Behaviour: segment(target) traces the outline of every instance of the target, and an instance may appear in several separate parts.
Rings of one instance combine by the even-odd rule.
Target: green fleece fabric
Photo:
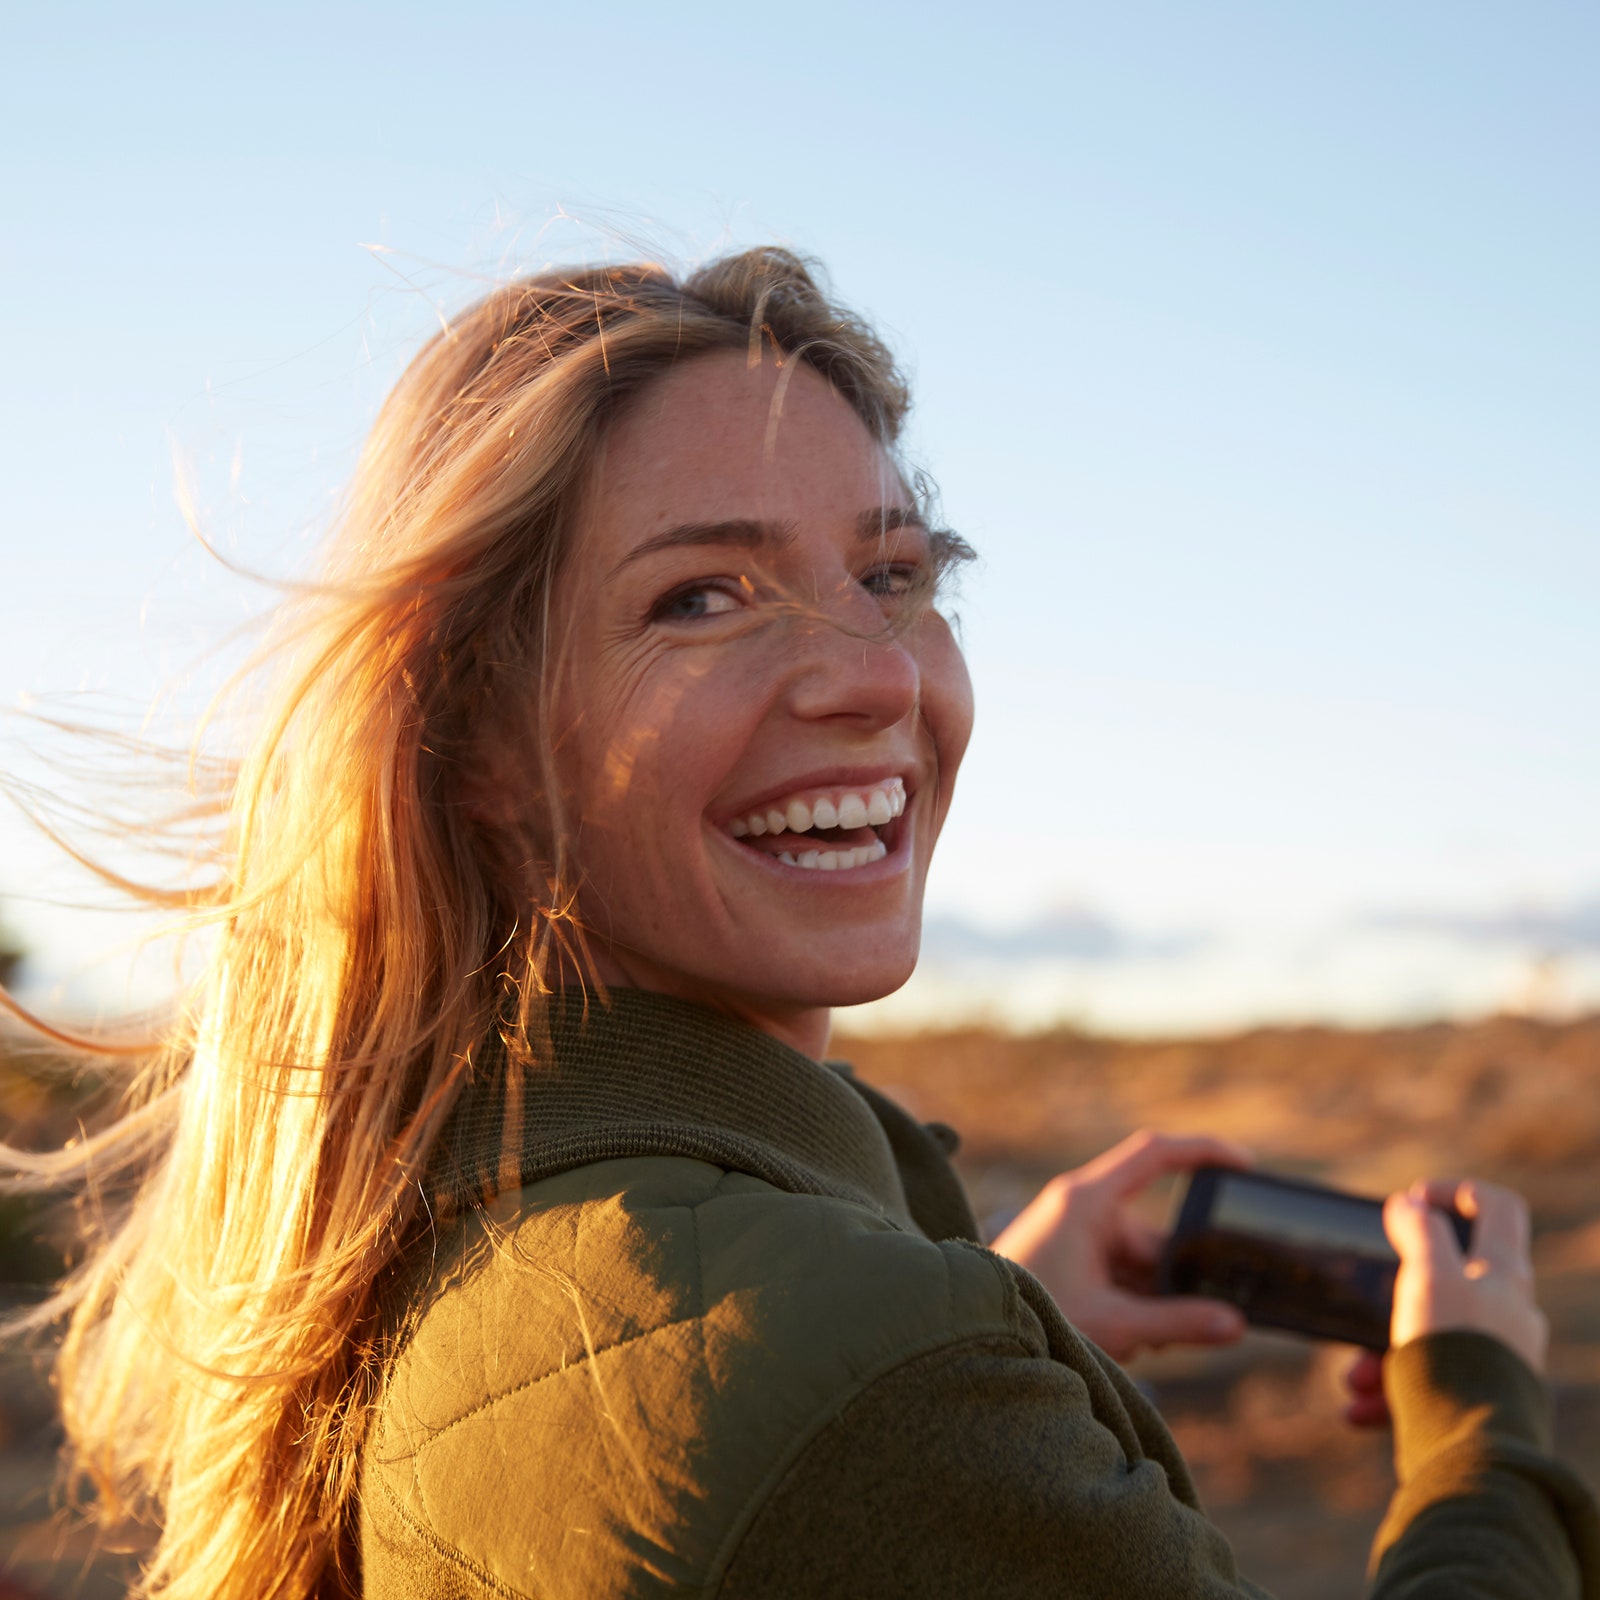
[[[984,1249],[938,1135],[847,1075],[699,1008],[640,993],[615,993],[607,1005],[554,1007],[544,1059],[507,1117],[493,1072],[462,1101],[430,1179],[438,1227],[409,1253],[392,1301],[396,1340],[363,1459],[359,1538],[368,1600],[631,1596],[958,1596],[1259,1597],[1198,1505],[1189,1474],[1159,1417],[1115,1364],[1073,1330],[1030,1275]],[[1600,1597],[1594,1504],[1578,1480],[1548,1457],[1541,1386],[1504,1346],[1473,1334],[1419,1340],[1390,1362],[1402,1482],[1378,1545],[1375,1596]]]

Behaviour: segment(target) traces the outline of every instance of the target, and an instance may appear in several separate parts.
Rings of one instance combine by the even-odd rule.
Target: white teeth
[[[837,826],[846,829],[860,828],[868,825],[868,809],[864,798],[858,794],[847,794],[840,798],[837,815]]]
[[[830,871],[844,871],[867,865],[887,856],[887,848],[881,840],[874,840],[870,843],[844,851],[829,851],[807,850],[796,856],[789,851],[780,852],[777,858],[782,863],[811,870]]]
[[[903,814],[907,803],[903,779],[896,777],[867,792],[849,792],[838,797],[824,796],[809,802],[798,799],[735,819],[728,826],[733,837],[742,838],[785,833],[803,834],[817,828],[853,830],[868,827],[880,827]]]

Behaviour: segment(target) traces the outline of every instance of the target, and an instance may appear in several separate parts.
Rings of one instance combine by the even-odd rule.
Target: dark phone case
[[[1213,1297],[1237,1305],[1250,1323],[1381,1351],[1387,1348],[1394,1282],[1399,1263],[1391,1248],[1365,1253],[1337,1243],[1320,1246],[1273,1236],[1270,1232],[1214,1228],[1210,1219],[1221,1182],[1230,1181],[1337,1200],[1354,1207],[1368,1208],[1381,1220],[1382,1202],[1306,1181],[1216,1167],[1200,1167],[1193,1174],[1176,1225],[1164,1250],[1158,1277],[1158,1292]],[[1464,1251],[1470,1248],[1471,1223],[1452,1209],[1448,1214]]]

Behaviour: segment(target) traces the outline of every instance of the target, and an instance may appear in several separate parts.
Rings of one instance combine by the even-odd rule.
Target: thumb
[[[1390,1195],[1384,1204],[1383,1221],[1387,1236],[1403,1262],[1428,1261],[1449,1253],[1455,1244],[1454,1236],[1442,1212],[1421,1196],[1408,1192]]]

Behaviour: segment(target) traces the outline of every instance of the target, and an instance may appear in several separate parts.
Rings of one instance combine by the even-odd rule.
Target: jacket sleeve
[[[1029,1339],[975,1339],[921,1356],[876,1379],[809,1441],[751,1521],[717,1591],[725,1600],[846,1594],[864,1600],[916,1595],[942,1600],[974,1595],[1109,1600],[1263,1597],[1265,1592],[1239,1577],[1224,1537],[1202,1513],[1171,1436],[1114,1364],[1060,1358],[1086,1349],[1030,1279],[1027,1291],[1049,1349]],[[1375,1600],[1593,1600],[1600,1595],[1594,1504],[1579,1480],[1544,1453],[1541,1385],[1507,1349],[1479,1335],[1443,1333],[1396,1354],[1390,1386],[1396,1409],[1400,1483],[1375,1551]]]
[[[1384,1379],[1396,1425],[1396,1490],[1372,1551],[1375,1600],[1498,1600],[1501,1596],[1600,1597],[1600,1523],[1593,1498],[1578,1476],[1551,1456],[1549,1406],[1543,1383],[1506,1345],[1478,1332],[1454,1331],[1421,1338],[1389,1356]]]

